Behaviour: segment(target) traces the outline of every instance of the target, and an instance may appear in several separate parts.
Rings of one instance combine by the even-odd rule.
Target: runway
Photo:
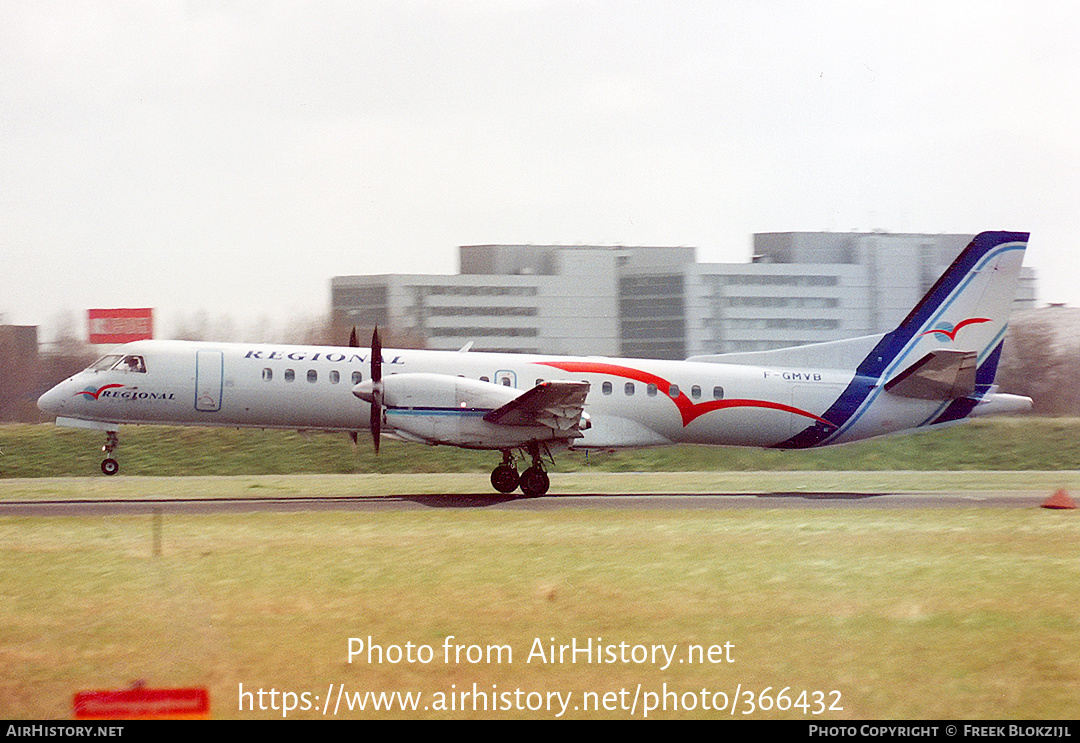
[[[81,516],[162,514],[219,514],[228,513],[353,511],[368,512],[437,509],[495,509],[537,511],[573,509],[674,509],[849,508],[861,509],[950,508],[1036,508],[1046,499],[1047,493],[1024,491],[941,492],[798,492],[744,493],[560,494],[534,498],[515,497],[492,494],[334,496],[211,498],[166,498],[112,499],[103,498],[0,501],[0,516]]]

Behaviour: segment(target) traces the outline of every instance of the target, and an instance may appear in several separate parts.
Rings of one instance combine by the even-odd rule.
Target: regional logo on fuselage
[[[136,388],[123,389],[125,385],[117,383],[111,383],[97,388],[89,387],[73,394],[74,397],[82,396],[84,400],[117,399],[134,401],[155,400],[175,400],[175,393],[169,392],[152,392],[140,391]]]

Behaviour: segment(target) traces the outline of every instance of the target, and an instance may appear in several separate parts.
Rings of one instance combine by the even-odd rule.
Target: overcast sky
[[[753,233],[762,231],[879,229],[895,232],[1032,231],[1026,263],[1038,272],[1040,301],[1080,302],[1080,2],[924,2],[723,2],[545,2],[534,0],[295,2],[39,2],[0,0],[0,311],[6,322],[54,326],[66,313],[81,320],[87,307],[155,307],[160,334],[197,311],[247,322],[327,313],[330,276],[369,273],[455,273],[462,243],[695,245],[700,262],[746,262]]]

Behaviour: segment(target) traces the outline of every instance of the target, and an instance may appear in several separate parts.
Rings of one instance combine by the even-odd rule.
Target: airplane
[[[840,444],[877,436],[936,427],[987,414],[1020,412],[1031,408],[1031,398],[997,392],[994,380],[1028,236],[1021,232],[984,232],[976,236],[901,323],[889,333],[768,351],[695,356],[683,361],[472,352],[469,344],[460,351],[384,350],[376,327],[369,349],[359,347],[354,331],[348,347],[321,347],[148,340],[124,344],[41,396],[37,404],[60,424],[105,432],[103,473],[113,476],[120,469],[114,454],[121,423],[302,429],[349,433],[369,430],[376,450],[383,435],[410,442],[502,452],[502,460],[491,473],[491,485],[502,494],[520,489],[527,498],[545,495],[550,485],[546,464],[553,450],[606,450],[685,443],[799,449]]]

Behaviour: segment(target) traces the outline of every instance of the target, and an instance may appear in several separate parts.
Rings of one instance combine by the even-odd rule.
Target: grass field
[[[435,508],[418,511],[164,516],[161,523],[161,555],[154,556],[154,517],[0,517],[0,718],[64,718],[77,690],[125,687],[139,678],[151,686],[206,686],[215,717],[281,718],[285,701],[296,705],[288,717],[320,717],[328,697],[367,704],[365,711],[339,706],[337,718],[641,718],[651,703],[650,717],[716,717],[755,718],[842,719],[1075,719],[1080,687],[1080,523],[1077,511],[979,507],[959,508],[572,509],[553,511]],[[344,437],[144,428],[124,433],[121,477],[40,477],[59,469],[97,471],[97,436],[45,427],[0,427],[0,499],[180,497],[486,492],[490,456],[460,455],[457,466],[415,455],[441,450],[391,447],[387,462],[408,474],[379,474],[363,445],[356,453]],[[840,449],[847,466],[806,453],[765,452],[744,466],[720,466],[745,452],[679,447],[677,473],[648,472],[650,459],[562,456],[551,492],[798,492],[1027,491],[1077,488],[1075,421],[1005,421],[955,437],[961,429]],[[533,650],[591,642],[631,653],[626,662],[541,662]],[[417,693],[415,709],[373,710],[365,692]],[[383,662],[348,656],[350,638],[380,646]],[[307,452],[310,474],[294,476],[275,471]],[[714,662],[687,662],[690,645],[715,646]],[[344,475],[316,457],[338,447],[331,460],[368,474]],[[395,651],[424,653],[432,657],[390,662]],[[445,643],[462,646],[459,658],[445,658]],[[902,473],[879,465],[891,458],[904,464]],[[638,656],[656,646],[660,660]],[[936,460],[952,472],[925,467]],[[980,461],[1001,472],[979,472]]]
[[[884,470],[1071,470],[1080,467],[1080,420],[1027,417],[976,420],[956,427],[908,436],[887,437],[839,447],[800,451],[683,446],[600,454],[560,453],[553,471],[647,471]],[[378,457],[364,437],[355,449],[346,435],[281,431],[126,426],[121,429],[118,457],[124,474],[160,476],[390,473],[489,472],[499,459],[498,453],[469,451],[385,441]],[[0,425],[0,478],[98,475],[104,434],[44,425]]]
[[[296,693],[293,717],[319,717],[327,695],[398,691],[422,694],[416,711],[338,710],[338,717],[552,718],[561,710],[555,691],[571,700],[564,717],[641,718],[645,700],[669,702],[650,717],[727,717],[731,712],[701,709],[740,695],[736,717],[744,717],[748,689],[771,705],[786,687],[785,710],[756,710],[753,716],[816,719],[898,718],[1033,719],[1074,718],[1080,683],[1080,524],[1075,511],[973,508],[885,509],[570,510],[550,512],[441,508],[418,512],[165,516],[162,526],[162,555],[153,557],[152,517],[0,517],[0,718],[67,717],[75,690],[124,687],[137,678],[152,686],[206,685],[217,717],[281,717],[282,690]],[[597,644],[662,645],[676,653],[673,663],[526,662],[537,638],[544,647],[591,640]],[[349,638],[370,639],[388,652],[428,646],[431,662],[368,663],[364,654],[348,663]],[[471,699],[444,695],[474,690],[512,693],[507,709],[473,711]],[[682,663],[688,645],[720,646],[730,643],[732,662]],[[263,689],[266,709],[239,709],[241,684],[246,691]],[[469,655],[495,645],[509,647],[501,661],[469,662]],[[795,707],[802,690],[829,692],[822,703],[844,708],[819,713],[812,694]],[[467,648],[455,663],[442,655],[447,636]],[[165,482],[156,478],[82,478],[79,483]],[[282,486],[304,490],[311,477],[281,478]],[[244,478],[216,478],[223,492],[247,482]],[[614,708],[581,709],[591,693]],[[214,477],[173,480],[195,491]],[[6,495],[34,481],[8,482]],[[971,487],[988,487],[970,472]],[[457,709],[434,710],[440,699]]]

